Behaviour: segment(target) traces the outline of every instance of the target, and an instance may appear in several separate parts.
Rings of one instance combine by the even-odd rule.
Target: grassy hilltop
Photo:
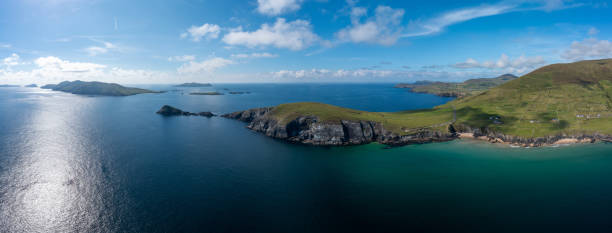
[[[612,59],[584,61],[566,64],[554,64],[543,67],[528,74],[478,95],[452,101],[444,105],[436,107],[441,109],[452,106],[457,109],[457,123],[477,127],[488,127],[507,134],[519,136],[533,137],[564,133],[568,134],[595,133],[612,134]],[[496,124],[488,118],[499,117],[502,124]]]
[[[363,120],[383,123],[385,128],[399,134],[408,134],[423,129],[444,129],[450,124],[460,127],[484,128],[509,135],[525,137],[538,137],[562,134],[587,134],[598,133],[612,135],[612,59],[606,59],[545,66],[519,78],[515,79],[476,95],[458,99],[432,109],[386,113],[360,111],[317,103],[294,103],[280,105],[273,109],[271,116],[282,122],[289,121],[299,116],[310,115],[318,116],[322,121]]]

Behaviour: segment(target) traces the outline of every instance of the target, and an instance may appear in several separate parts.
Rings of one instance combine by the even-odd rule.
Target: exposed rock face
[[[399,135],[385,129],[382,123],[367,121],[353,121],[343,120],[336,122],[321,122],[317,116],[302,116],[285,123],[278,122],[275,118],[268,115],[273,109],[272,107],[251,109],[222,115],[222,117],[239,120],[249,123],[247,128],[262,133],[267,136],[292,142],[320,146],[337,146],[366,144],[372,142],[377,142],[388,145],[396,146],[434,142],[450,141],[459,138],[459,133],[466,133],[473,134],[473,137],[486,140],[493,143],[502,143],[532,147],[536,147],[556,144],[566,142],[580,143],[601,141],[612,142],[612,136],[599,134],[587,135],[561,135],[533,138],[512,136],[486,129],[468,127],[470,126],[450,124],[447,131],[422,130],[412,134],[404,135]]]
[[[193,113],[184,111],[181,110],[168,105],[165,105],[155,113],[165,116],[181,116],[179,115],[186,116],[198,116],[211,117],[216,115],[214,113],[208,112]]]
[[[455,127],[459,133],[471,133],[476,138],[481,138],[493,143],[504,143],[529,147],[537,147],[556,144],[564,141],[578,143],[593,143],[599,141],[612,142],[612,136],[600,134],[584,134],[570,135],[564,134],[542,137],[537,137],[533,138],[508,135],[486,128],[474,128],[464,125],[456,125]]]
[[[280,123],[274,118],[267,114],[274,108],[258,108],[222,115],[222,117],[235,119],[249,123],[248,128],[255,131],[263,133],[268,136],[297,143],[322,146],[334,146],[366,144],[372,142],[377,142],[389,145],[401,145],[453,140],[458,136],[450,130],[447,132],[425,131],[421,131],[414,134],[404,135],[399,135],[385,129],[381,123],[366,121],[352,121],[344,120],[336,122],[321,122],[317,116],[302,116],[285,123]]]

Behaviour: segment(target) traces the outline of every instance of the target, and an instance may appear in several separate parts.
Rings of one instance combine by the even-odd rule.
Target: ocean
[[[315,101],[368,111],[394,111],[428,108],[445,103],[452,99],[393,88],[393,84],[219,84],[209,88],[178,88],[161,85],[144,85],[140,87],[169,91],[162,94],[144,94],[126,97],[101,97],[81,96],[35,88],[0,88],[0,232],[354,232],[358,231],[381,232],[605,232],[612,231],[612,145],[605,143],[537,148],[517,148],[468,140],[390,148],[379,144],[345,147],[315,147],[289,144],[248,130],[245,123],[218,117],[163,117],[154,113],[166,104],[191,112],[210,111],[218,114],[290,102]],[[249,91],[245,95],[190,96],[189,91]]]

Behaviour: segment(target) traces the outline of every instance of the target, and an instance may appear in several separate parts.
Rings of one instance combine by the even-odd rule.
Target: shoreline
[[[514,143],[510,142],[506,142],[499,138],[493,138],[486,136],[474,136],[474,133],[458,133],[458,139],[470,140],[479,141],[484,141],[493,144],[500,144],[507,145],[511,147],[531,148],[544,147],[555,147],[567,145],[586,144],[590,144],[602,142],[611,142],[609,141],[592,138],[584,137],[585,138],[567,137],[561,138],[551,143],[538,144]]]
[[[316,146],[344,146],[368,144],[374,142],[390,146],[401,146],[413,144],[420,144],[451,141],[458,139],[471,139],[489,142],[495,144],[503,144],[516,147],[540,147],[557,146],[569,144],[583,144],[599,142],[612,142],[612,136],[599,134],[565,135],[558,135],[530,138],[513,136],[495,132],[486,129],[474,129],[464,125],[448,124],[447,130],[419,130],[413,134],[401,135],[388,130],[381,123],[370,121],[360,121],[340,120],[336,122],[321,122],[317,116],[301,116],[287,122],[280,122],[268,113],[272,111],[273,107],[267,107],[235,112],[222,115],[222,117],[241,121],[248,123],[247,128],[270,137],[294,143]]]

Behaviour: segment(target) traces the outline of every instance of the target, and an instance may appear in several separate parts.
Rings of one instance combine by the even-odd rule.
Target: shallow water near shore
[[[207,111],[222,113],[299,101],[316,101],[369,111],[393,111],[427,108],[444,103],[450,99],[392,88],[391,84],[221,84],[210,88],[176,88],[168,86],[142,86],[158,90],[175,90],[162,94],[148,94],[126,97],[88,97],[32,88],[0,88],[0,232],[314,232],[409,230],[427,231],[466,232],[604,232],[612,228],[612,145],[604,143],[535,148],[518,148],[469,140],[389,148],[379,144],[326,148],[295,145],[272,139],[246,129],[244,123],[221,118],[187,117],[162,117],[153,113],[166,103],[190,112]],[[247,91],[251,94],[211,96],[189,96],[189,91]]]

